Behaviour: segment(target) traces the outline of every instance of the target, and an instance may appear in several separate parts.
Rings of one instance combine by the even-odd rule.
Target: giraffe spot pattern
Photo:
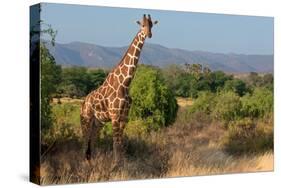
[[[92,92],[86,97],[84,102],[81,108],[81,116],[88,118],[95,116],[99,121],[104,122],[109,120],[113,121],[117,119],[126,120],[127,118],[131,101],[129,94],[128,88],[134,75],[142,46],[145,39],[145,35],[142,31],[137,34],[127,52],[122,60],[114,70],[108,74],[108,76],[102,85],[96,90]]]

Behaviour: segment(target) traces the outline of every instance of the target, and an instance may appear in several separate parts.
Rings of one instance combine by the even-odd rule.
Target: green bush
[[[79,138],[81,133],[80,130],[80,115],[79,117],[80,109],[80,103],[65,103],[61,104],[52,104],[52,115],[53,123],[49,130],[46,133],[42,134],[43,138],[46,143],[49,143],[60,140],[66,140],[70,139]]]
[[[232,91],[239,95],[239,96],[243,96],[244,95],[248,92],[248,88],[246,87],[246,83],[241,80],[237,79],[232,79],[234,80],[228,80],[226,81],[224,86],[224,90],[228,91]]]
[[[227,130],[227,134],[225,136],[223,140],[223,145],[226,151],[232,154],[254,153],[258,152],[262,152],[273,149],[273,124],[268,123],[264,122],[260,122],[258,123],[249,118],[246,118],[236,121],[230,123]]]
[[[196,112],[201,112],[206,114],[209,115],[212,111],[214,107],[215,103],[215,94],[209,91],[205,91],[207,92],[200,92],[197,99],[195,100],[193,104],[188,110],[188,114],[192,114]]]
[[[142,120],[148,124],[150,129],[156,130],[160,128],[173,122],[176,116],[177,108],[176,98],[174,97],[173,93],[165,83],[162,73],[157,69],[153,67],[141,65],[138,68],[130,87],[130,95],[132,99],[132,103],[129,114],[129,120],[132,121],[138,120]]]
[[[219,92],[215,94],[209,91],[205,92],[200,92],[198,97],[194,102],[192,106],[188,108],[187,112],[188,118],[197,116],[198,113],[205,116],[210,116],[211,119],[215,120],[222,121],[227,124],[230,121],[232,121],[240,118],[240,114],[241,104],[240,97],[235,93],[231,91],[225,91]]]
[[[255,89],[252,94],[248,94],[242,97],[241,102],[242,100],[242,109],[241,107],[242,116],[246,117],[257,118],[262,118],[268,114],[272,113],[273,111],[273,91],[265,88],[255,88]]]
[[[125,130],[125,134],[129,137],[137,137],[144,136],[149,130],[148,131],[149,126],[150,125],[142,120],[133,120],[135,121],[130,121],[126,126]]]
[[[229,91],[227,92],[222,92],[218,93],[215,99],[215,104],[214,109],[213,109],[211,114],[213,118],[217,120],[221,120],[226,123],[230,121],[236,120],[240,118],[240,114],[241,104],[240,98],[236,93]]]
[[[238,120],[244,118],[258,119],[262,119],[267,116],[273,113],[273,91],[269,89],[265,88],[255,88],[252,93],[253,94],[248,93],[241,98],[236,92],[224,90],[215,94],[208,92],[200,92],[198,97],[195,101],[193,105],[188,109],[188,115],[190,115],[198,112],[203,113],[207,115],[211,115],[214,120],[223,120],[226,124],[230,121]]]

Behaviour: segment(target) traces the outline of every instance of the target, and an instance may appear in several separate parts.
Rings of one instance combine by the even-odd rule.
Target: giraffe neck
[[[138,62],[143,45],[146,37],[144,32],[140,30],[134,38],[131,44],[126,52],[123,57],[121,61],[118,66],[117,66],[113,72],[117,75],[118,75],[121,73],[125,80],[123,83],[123,86],[128,87],[129,87],[130,83],[133,78]]]
[[[132,66],[136,66],[138,62],[142,48],[144,44],[145,39],[146,37],[144,32],[143,31],[139,31],[133,40],[127,51],[125,55],[127,57],[125,57],[123,62],[125,65]]]

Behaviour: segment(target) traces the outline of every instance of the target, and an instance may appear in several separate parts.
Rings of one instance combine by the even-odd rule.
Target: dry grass
[[[52,103],[56,104],[60,102],[61,103],[82,103],[83,101],[83,99],[75,99],[67,97],[64,97],[59,99],[57,98],[53,98]]]
[[[193,104],[193,100],[190,98],[177,97],[177,101],[178,105],[182,107],[191,106]]]
[[[206,119],[201,119],[201,122],[195,120],[188,123],[184,121],[184,118],[178,118],[173,125],[156,132],[152,132],[144,135],[127,135],[125,140],[126,144],[126,156],[124,164],[117,172],[111,172],[112,150],[112,143],[111,138],[105,138],[99,141],[99,146],[96,150],[96,154],[91,161],[91,165],[84,159],[81,149],[81,143],[76,140],[68,140],[56,144],[44,158],[41,162],[41,184],[54,184],[77,183],[106,181],[157,178],[204,175],[245,172],[268,171],[273,171],[273,153],[270,152],[253,155],[234,156],[225,152],[220,144],[225,132],[220,123],[212,124]],[[184,111],[181,107],[178,112],[178,117]]]

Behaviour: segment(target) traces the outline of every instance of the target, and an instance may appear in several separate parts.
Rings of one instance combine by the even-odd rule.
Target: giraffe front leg
[[[115,169],[123,165],[124,159],[124,153],[123,136],[123,130],[121,126],[123,124],[118,121],[112,121],[113,137],[113,164]]]

